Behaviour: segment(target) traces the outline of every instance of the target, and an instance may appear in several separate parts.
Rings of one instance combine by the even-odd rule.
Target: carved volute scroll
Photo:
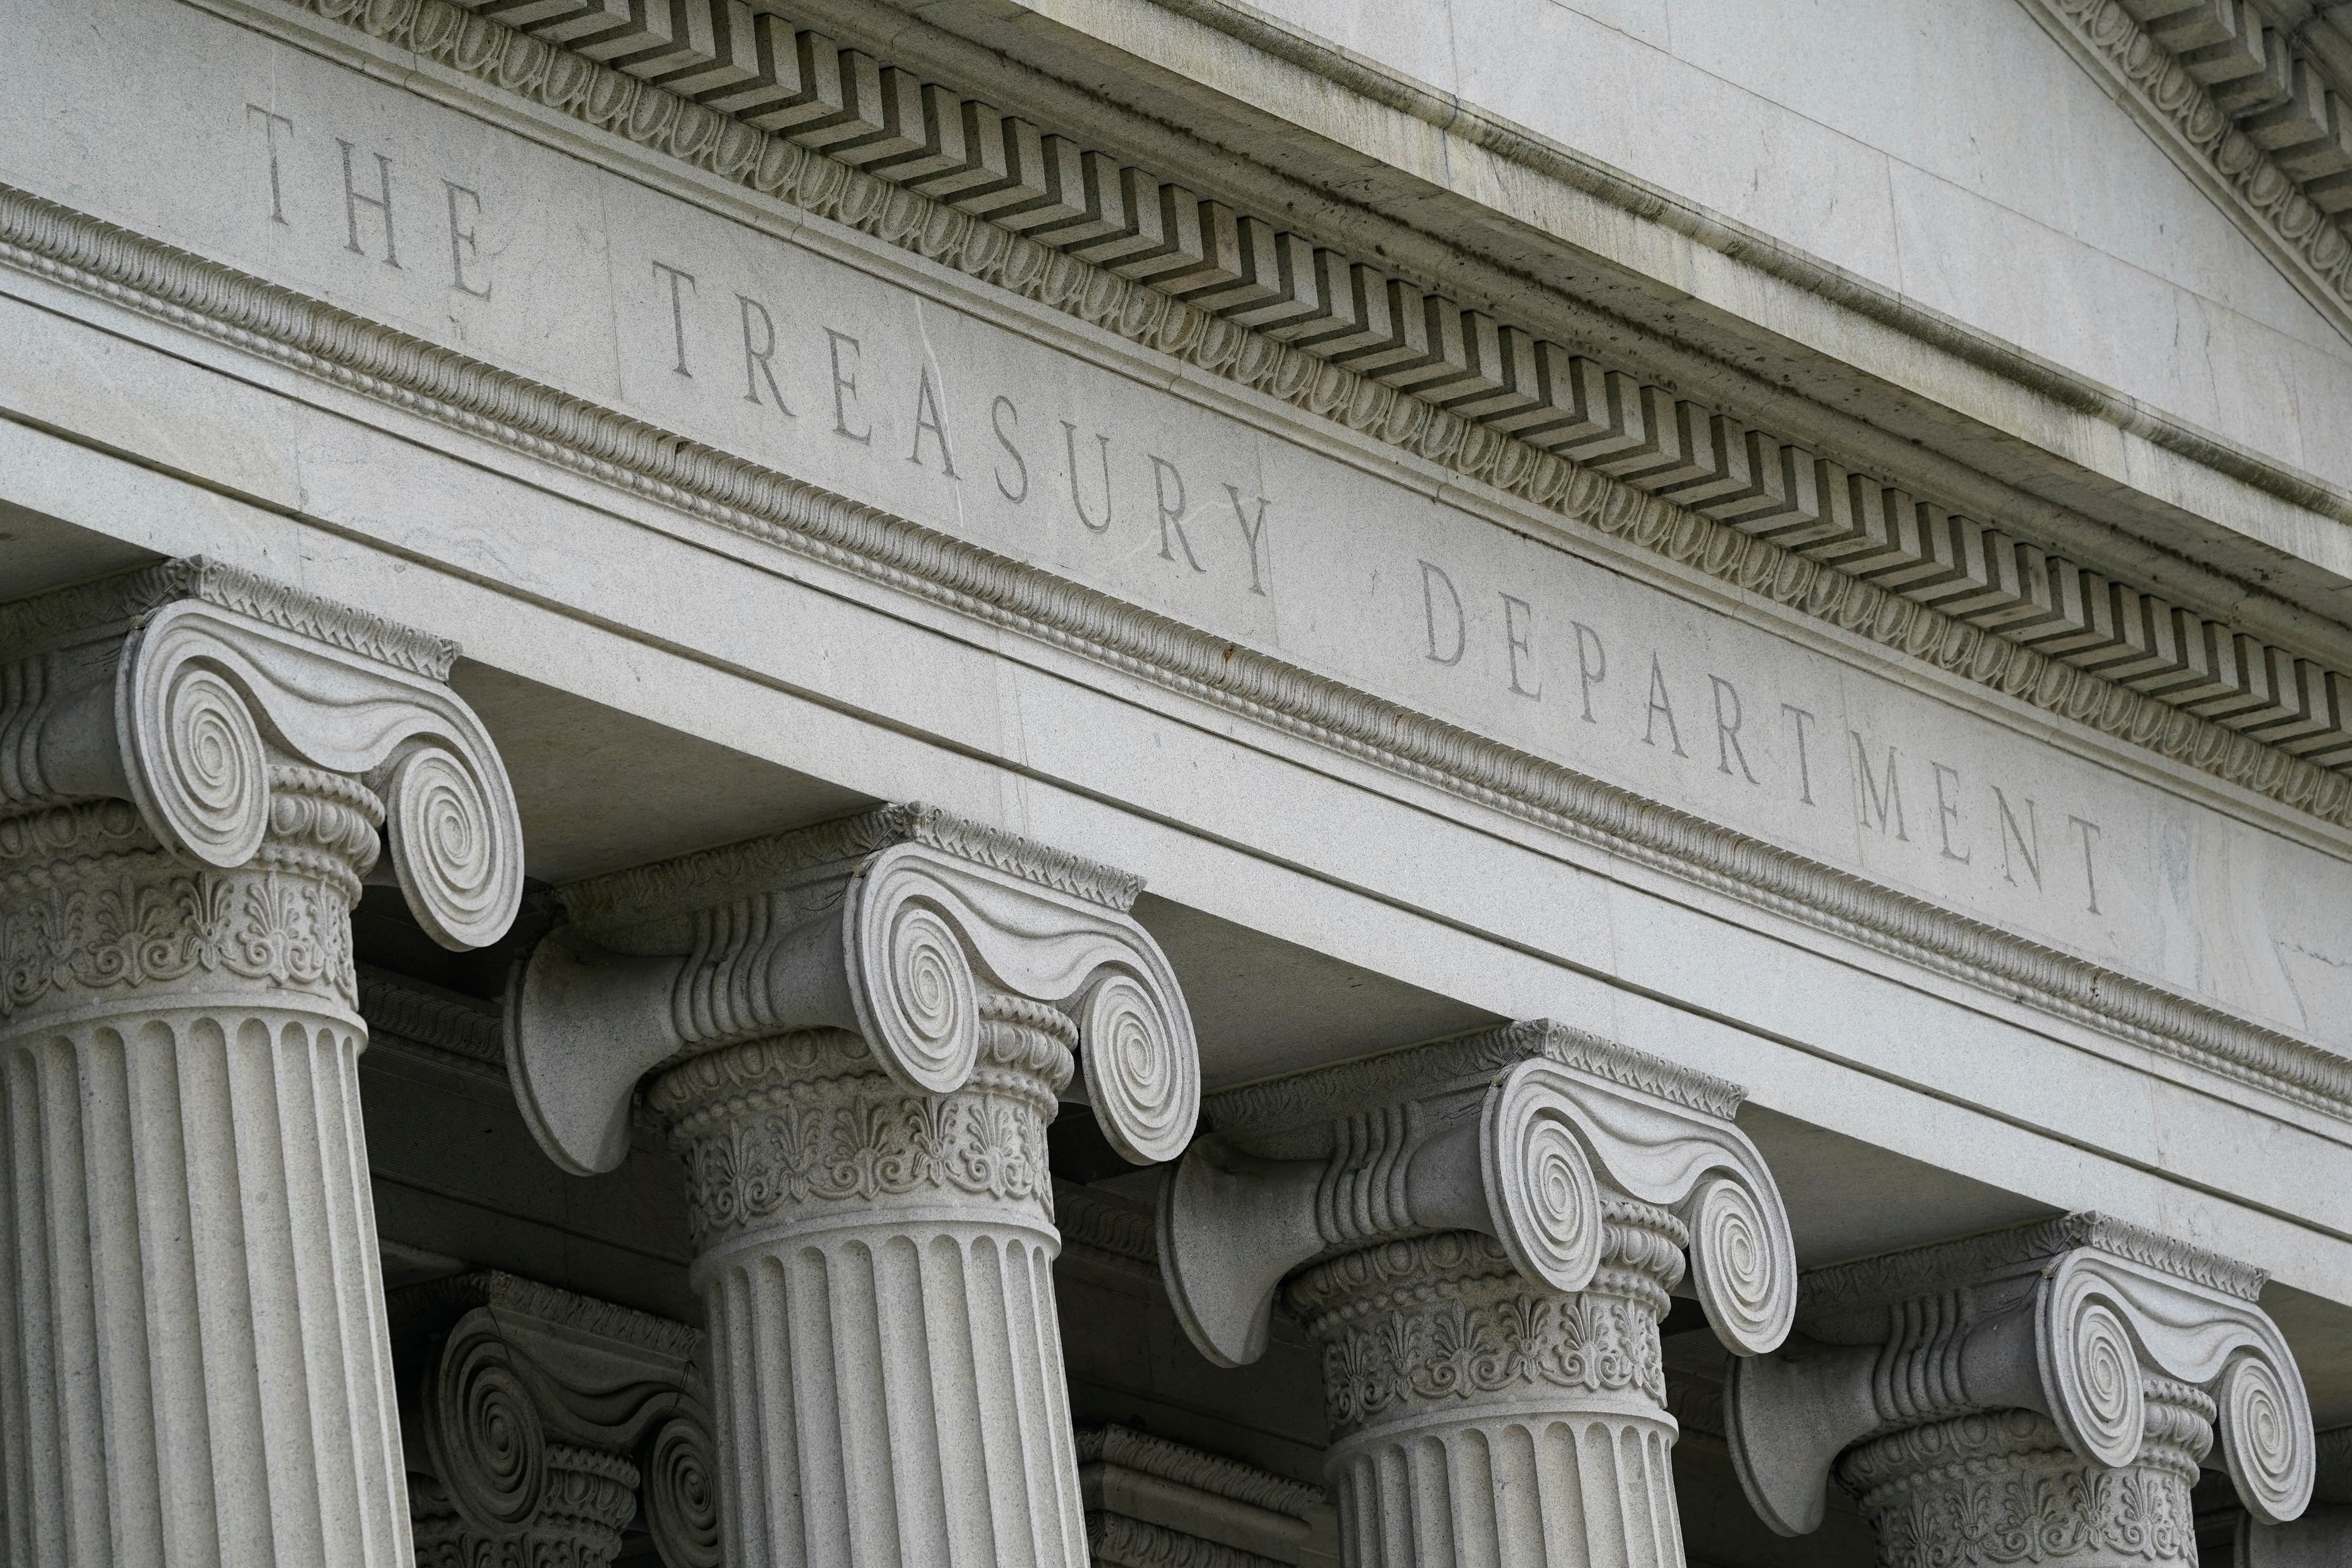
[[[1682,1561],[1659,1325],[1685,1268],[1723,1343],[1743,1357],[1778,1345],[1794,1311],[1797,1278],[1788,1222],[1769,1171],[1734,1121],[1738,1088],[1551,1022],[1536,1021],[1218,1095],[1207,1109],[1216,1132],[1196,1143],[1161,1193],[1158,1258],[1177,1315],[1205,1356],[1231,1366],[1261,1354],[1276,1300],[1322,1343],[1334,1489],[1345,1556],[1354,1568],[1561,1563],[1672,1568]]]
[[[634,1521],[647,1531],[666,1568],[719,1568],[717,1474],[697,1331],[688,1326],[501,1273],[484,1271],[409,1288],[393,1295],[390,1309],[419,1568],[606,1568]]]
[[[696,1257],[689,1277],[707,1307],[723,1552],[730,1563],[865,1568],[917,1562],[1010,1562],[1080,1568],[1087,1554],[1051,1279],[1056,1248],[1045,1130],[1083,1062],[1087,1099],[1115,1146],[1138,1162],[1171,1156],[1190,1139],[1200,1097],[1192,1030],[1173,972],[1128,910],[1140,888],[1135,879],[930,809],[901,806],[575,885],[562,893],[572,923],[541,944],[509,993],[508,1058],[524,1114],[557,1162],[577,1172],[607,1168],[625,1154],[635,1089],[684,1164]]]
[[[1725,1404],[1728,1440],[1749,1500],[1774,1531],[1793,1536],[1817,1528],[1832,1476],[1856,1495],[1892,1566],[1999,1561],[1948,1533],[1971,1518],[2040,1531],[2046,1560],[2106,1563],[2119,1542],[2142,1542],[2153,1562],[2195,1561],[2189,1489],[2219,1434],[2220,1457],[2249,1516],[2267,1525],[2296,1518],[2312,1495],[2315,1458],[2310,1410],[2292,1353],[2257,1301],[2263,1272],[2093,1213],[1824,1269],[1805,1279],[1801,1333],[1781,1352],[1733,1366]]]
[[[0,614],[0,681],[5,681],[7,720],[0,737],[0,810],[13,823],[93,803],[126,802],[152,840],[191,868],[247,868],[275,840],[277,858],[321,865],[291,845],[334,852],[363,876],[375,862],[374,827],[384,828],[398,878],[418,922],[446,947],[480,947],[504,934],[519,905],[522,879],[520,833],[511,789],[494,746],[472,712],[443,686],[456,647],[200,559],[182,561],[5,607]],[[367,833],[344,846],[338,814],[312,802],[323,773],[332,804],[369,819]]]
[[[1141,887],[1136,879],[924,807],[908,805],[599,879],[565,890],[574,925],[542,945],[512,991],[508,1026],[519,1100],[550,1157],[579,1174],[610,1169],[626,1152],[628,1097],[647,1069],[673,1057],[813,1028],[855,1033],[883,1072],[908,1091],[944,1095],[963,1087],[978,1061],[983,990],[1044,1005],[1067,1016],[1076,1026],[1088,1102],[1115,1147],[1139,1164],[1173,1158],[1190,1139],[1199,1103],[1198,1054],[1179,985],[1157,946],[1127,912]]]
[[[258,1565],[400,1560],[409,1552],[355,1068],[362,1047],[348,917],[384,845],[419,923],[447,946],[477,946],[502,935],[518,905],[523,872],[517,813],[504,769],[479,721],[445,685],[455,646],[213,563],[177,561],[0,606],[0,1247],[17,1283],[0,1314],[0,1427],[8,1431],[11,1560],[115,1568],[203,1559]]]
[[[1316,1257],[1418,1233],[1458,1229],[1486,1234],[1523,1277],[1558,1292],[1581,1291],[1602,1266],[1609,1243],[1603,1208],[1611,1200],[1660,1207],[1688,1233],[1694,1284],[1725,1346],[1744,1356],[1778,1345],[1794,1312],[1796,1270],[1785,1212],[1762,1158],[1731,1121],[1741,1097],[1737,1088],[1547,1020],[1455,1039],[1220,1096],[1213,1108],[1214,1135],[1196,1144],[1163,1193],[1160,1242],[1174,1308],[1202,1353],[1222,1365],[1244,1364],[1260,1355],[1282,1279]]]

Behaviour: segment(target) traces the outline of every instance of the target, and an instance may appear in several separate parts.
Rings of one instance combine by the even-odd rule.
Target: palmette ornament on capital
[[[2001,1542],[2022,1531],[2039,1562],[2194,1561],[2197,1544],[2189,1491],[2215,1445],[2242,1509],[2263,1529],[2297,1519],[2312,1497],[2315,1459],[2309,1404],[2291,1350],[2259,1305],[2263,1272],[2096,1213],[2085,1213],[1820,1270],[1805,1279],[1801,1331],[1780,1352],[1734,1366],[1726,1395],[1727,1439],[1745,1489],[1764,1521],[1780,1534],[1801,1535],[1819,1526],[1832,1478],[1857,1497],[1890,1565],[2021,1562]]]

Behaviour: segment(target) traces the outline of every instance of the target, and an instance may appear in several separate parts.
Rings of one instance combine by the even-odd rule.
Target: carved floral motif
[[[345,1560],[390,1563],[410,1539],[395,1521],[404,1459],[380,1355],[386,1332],[352,1061],[362,1046],[349,917],[388,827],[396,874],[421,923],[446,946],[478,946],[503,931],[520,890],[520,828],[501,765],[478,720],[432,679],[455,653],[446,644],[198,560],[43,595],[0,609],[0,1018],[13,1025],[0,1107],[20,1125],[35,1106],[46,1134],[12,1150],[12,1197],[28,1212],[73,1213],[77,1223],[16,1237],[24,1278],[86,1277],[129,1237],[149,1274],[94,1293],[24,1292],[0,1326],[1,1381],[41,1378],[57,1343],[91,1346],[88,1368],[12,1434],[9,1526],[23,1561],[155,1563],[217,1527],[209,1498],[174,1484],[179,1467],[234,1462],[285,1514],[297,1552],[307,1518]],[[142,1536],[89,1547],[69,1500],[104,1495],[148,1523]],[[610,1479],[572,1465],[552,1487],[557,1507],[595,1515]],[[204,1335],[189,1333],[186,1280],[234,1275],[241,1287],[207,1308]],[[105,1390],[202,1386],[206,1397],[170,1416]],[[155,1121],[205,1130],[186,1146],[124,1139],[121,1129]],[[246,1412],[267,1405],[304,1441],[260,1443]],[[272,1265],[250,1268],[247,1235],[271,1237]],[[247,1347],[243,1356],[211,1354],[215,1339]]]
[[[897,582],[987,619],[1079,646],[1281,727],[1362,751],[1410,773],[1505,802],[1528,818],[1740,897],[1758,900],[1955,975],[2026,993],[2042,1007],[2332,1111],[2352,1100],[2352,1075],[2329,1053],[2185,995],[2140,983],[1566,772],[1532,765],[1523,753],[1129,606],[637,422],[622,419],[289,290],[167,248],[22,192],[0,188],[0,253],[38,273],[149,310],[340,384],[458,423],[730,527]],[[2352,821],[2352,778],[1612,480],[1153,291],[712,111],[439,0],[308,0],[316,9],[861,231],[1131,336],[1588,523],[2027,701],[2336,823]]]
[[[1410,1408],[1458,1401],[1467,1409],[1494,1395],[1544,1389],[1594,1394],[1640,1393],[1664,1410],[1666,1388],[1655,1315],[1646,1302],[1597,1289],[1568,1296],[1549,1290],[1518,1276],[1496,1242],[1477,1233],[1448,1232],[1351,1252],[1307,1270],[1289,1286],[1289,1306],[1324,1343],[1327,1409],[1335,1436]]]
[[[1278,1560],[1246,1552],[1201,1536],[1187,1534],[1145,1521],[1098,1510],[1087,1515],[1087,1543],[1093,1562],[1108,1568],[1285,1568]]]
[[[2148,1389],[2147,1445],[2141,1462],[2115,1469],[2086,1464],[2068,1449],[2055,1425],[2035,1413],[2013,1409],[1972,1415],[1900,1431],[1853,1449],[1839,1464],[1838,1476],[1878,1535],[1882,1568],[1968,1568],[1971,1565],[2117,1561],[2193,1563],[2195,1526],[2189,1491],[2210,1437],[2211,1402],[2187,1386],[2153,1381]]]
[[[348,921],[351,901],[337,883],[272,864],[267,846],[252,869],[197,871],[151,846],[107,852],[99,844],[137,844],[144,837],[128,803],[109,802],[40,814],[81,818],[90,826],[77,840],[96,852],[89,858],[61,858],[0,873],[0,1019],[39,1004],[54,993],[157,985],[207,972],[287,987],[325,990],[346,1006],[356,1007],[356,984]]]
[[[468,1524],[460,1515],[441,1483],[432,1477],[412,1473],[409,1479],[417,1568],[607,1568],[623,1546],[623,1531],[635,1514],[636,1468],[619,1457],[564,1445],[548,1446],[547,1474],[539,1509],[527,1524],[505,1534],[488,1534]]]
[[[698,1246],[811,1203],[862,1203],[931,1191],[1037,1204],[1051,1215],[1051,1188],[1045,1127],[1054,1104],[1041,1079],[1012,1067],[983,1065],[962,1091],[939,1096],[911,1094],[891,1082],[853,1037],[831,1030],[748,1043],[692,1059],[659,1079],[648,1098],[658,1114],[675,1118],[675,1141],[687,1172],[691,1225]],[[1057,1061],[1037,1063],[1067,1073],[1067,1052],[1042,1033],[997,1023],[987,1037],[1017,1060],[1042,1044]]]

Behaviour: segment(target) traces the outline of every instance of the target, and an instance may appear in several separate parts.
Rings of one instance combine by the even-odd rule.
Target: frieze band
[[[2161,988],[2142,984],[1800,857],[1722,833],[1709,824],[1225,643],[992,556],[614,416],[592,416],[574,400],[551,396],[525,414],[514,399],[527,390],[501,374],[495,400],[482,402],[474,368],[457,357],[176,253],[149,256],[144,241],[37,201],[0,192],[0,239],[21,262],[135,303],[169,296],[167,314],[195,327],[234,317],[236,340],[268,353],[283,343],[304,368],[428,411],[441,409],[470,428],[509,427],[525,448],[558,461],[580,460],[611,482],[656,485],[666,501],[862,571],[876,566],[908,588],[942,593],[961,609],[1087,646],[1112,662],[1454,790],[1463,788],[1535,821],[1745,899],[1788,910],[1949,973],[2024,988],[2041,1006],[2320,1106],[2352,1096],[2352,1079],[2327,1053]],[[2308,795],[2287,757],[2232,736],[2219,749],[2189,748],[2250,785],[2331,813],[2352,808],[2352,794]],[[1595,495],[1591,520],[1602,530],[1669,543],[1676,556],[1707,555],[1704,533],[1678,532],[1673,508]],[[1954,641],[1907,612],[1888,620],[1873,607],[1853,624],[1896,640],[1948,651],[1958,667],[1976,661],[1974,635]],[[2095,681],[2126,706],[2102,696],[2081,716],[2130,732],[2144,728],[2135,697]],[[2019,695],[2073,702],[2030,670]],[[885,204],[864,213],[868,228],[897,209]],[[1191,327],[1175,342],[1200,341]]]

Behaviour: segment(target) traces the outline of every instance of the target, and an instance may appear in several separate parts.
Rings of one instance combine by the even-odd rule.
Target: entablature
[[[2118,979],[2105,967],[1755,839],[1578,773],[1468,727],[1449,724],[1148,610],[745,460],[263,282],[31,204],[23,234],[54,277],[151,310],[289,362],[739,531],[1046,639],[1353,751],[1664,867],[2006,991],[2013,986],[2055,1011],[2324,1106],[2339,1100],[2335,1055],[2165,987]],[[1233,319],[941,205],[782,138],[740,136],[622,71],[583,64],[589,96],[568,101],[666,158],[682,148],[703,163],[675,170],[707,185],[713,171],[765,182],[902,252],[1017,291],[1127,341],[1139,363],[1172,351],[1202,375],[1286,401],[1303,429],[1329,413],[1431,489],[1544,500],[1674,574],[1697,577],[1715,563],[1749,593],[1812,601],[1812,584],[1832,583],[1863,637],[1926,650],[1964,679],[1996,661],[2038,701],[2052,677],[2126,730],[2180,712],[2054,659],[2035,664],[2010,643],[1888,589],[1842,574],[1664,497],[1517,439],[1379,378],[1252,332]],[[443,54],[493,81],[546,79],[560,54],[518,33],[483,33],[465,18]],[[2185,731],[2285,793],[2327,785],[2328,770],[2289,766],[2283,752],[2209,722]],[[383,25],[414,26],[426,6],[370,11]],[[162,281],[141,296],[125,279]],[[1521,523],[1510,501],[1489,509]]]

